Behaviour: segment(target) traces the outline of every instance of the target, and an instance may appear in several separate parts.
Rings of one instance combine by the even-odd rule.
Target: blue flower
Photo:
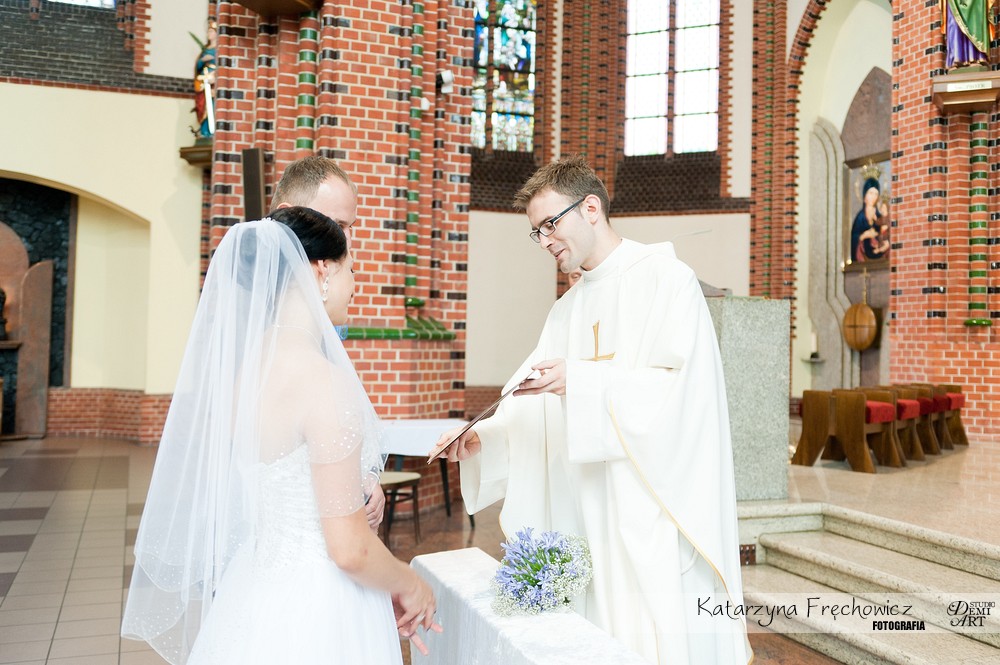
[[[501,545],[505,553],[492,582],[495,594],[493,609],[503,616],[518,613],[536,614],[540,612],[569,605],[573,597],[584,591],[591,578],[592,569],[589,551],[585,540],[577,536],[568,536],[552,531],[542,532],[536,539],[532,528],[527,527],[517,532],[514,539]]]

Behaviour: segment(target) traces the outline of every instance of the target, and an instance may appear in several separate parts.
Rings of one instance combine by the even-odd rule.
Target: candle
[[[818,338],[817,334],[814,330],[811,334],[811,352],[814,354],[818,353]]]

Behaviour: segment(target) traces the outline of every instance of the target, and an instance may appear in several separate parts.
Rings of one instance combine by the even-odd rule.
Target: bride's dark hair
[[[325,260],[329,259],[339,263],[347,254],[347,242],[345,234],[339,225],[327,216],[310,208],[294,206],[278,209],[269,213],[268,217],[284,224],[291,229],[301,244],[309,261]]]

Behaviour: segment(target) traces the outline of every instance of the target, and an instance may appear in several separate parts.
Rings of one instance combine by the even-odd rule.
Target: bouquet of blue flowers
[[[567,536],[551,531],[542,532],[538,538],[533,537],[533,531],[530,527],[519,531],[511,542],[502,544],[505,554],[492,581],[492,586],[496,594],[492,604],[493,610],[503,616],[521,613],[532,614],[567,606],[573,597],[584,591],[592,577],[592,565],[586,540],[578,536]]]

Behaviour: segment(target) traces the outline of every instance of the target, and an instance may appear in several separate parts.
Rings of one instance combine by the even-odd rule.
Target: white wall
[[[811,386],[811,366],[797,360],[808,357],[811,351],[812,323],[808,318],[809,230],[810,191],[809,146],[810,135],[817,119],[822,117],[841,130],[847,113],[857,91],[873,67],[879,67],[888,72],[892,72],[892,10],[887,0],[838,0],[829,4],[821,16],[808,51],[801,81],[797,143],[798,159],[797,217],[798,229],[796,268],[796,290],[797,336],[792,341],[792,370],[791,395],[799,395]],[[802,16],[793,17],[790,12],[789,20],[798,24]]]
[[[790,55],[793,42],[803,18],[806,7],[809,5],[810,0],[787,0],[786,17],[787,15],[786,36],[786,50],[785,54],[786,58]],[[834,5],[838,4],[844,0],[837,0],[828,4],[826,9],[822,15],[821,21],[825,19],[826,15]],[[851,3],[854,0],[845,0]],[[812,53],[811,47],[809,52]]]
[[[753,13],[752,2],[734,2],[733,11],[735,28],[732,32],[732,64],[730,97],[729,101],[730,139],[728,164],[724,165],[724,171],[728,180],[730,196],[747,198],[751,196],[752,138],[752,127],[753,31],[745,26],[753,25]]]
[[[469,235],[466,370],[466,386],[492,386],[504,384],[534,348],[548,312],[556,296],[556,268],[553,259],[528,238],[530,226],[525,215],[476,211],[470,213]]]
[[[172,393],[199,292],[201,196],[201,170],[187,164],[177,155],[180,146],[191,145],[189,99],[0,83],[0,108],[5,109],[0,129],[0,177],[22,179],[71,192],[149,226],[148,289],[142,302],[118,302],[115,307],[147,312],[145,351],[145,390],[150,393]],[[94,348],[98,342],[78,335],[93,334],[74,331],[73,348]]]
[[[556,267],[551,257],[528,239],[529,224],[525,215],[473,211],[470,215],[466,366],[466,386],[503,385],[534,347],[556,295]],[[679,258],[689,264],[702,280],[721,288],[732,288],[735,295],[747,295],[749,291],[749,214],[734,215],[697,215],[670,217],[612,218],[612,224],[623,236],[645,243],[673,240]]]
[[[109,387],[145,390],[149,277],[149,226],[101,203],[82,197],[79,201],[76,229],[72,359],[71,364],[71,386],[76,387]]]
[[[728,215],[698,215],[631,217],[612,217],[612,226],[624,237],[644,243],[673,242],[678,258],[689,265],[695,272],[700,280],[717,287],[731,289],[734,295],[745,296],[749,294],[750,214],[732,214]]]
[[[150,38],[149,61],[144,73],[163,76],[194,77],[194,65],[200,53],[198,46],[188,33],[193,33],[201,42],[206,42],[207,22],[207,3],[203,0],[171,0],[151,3]]]

